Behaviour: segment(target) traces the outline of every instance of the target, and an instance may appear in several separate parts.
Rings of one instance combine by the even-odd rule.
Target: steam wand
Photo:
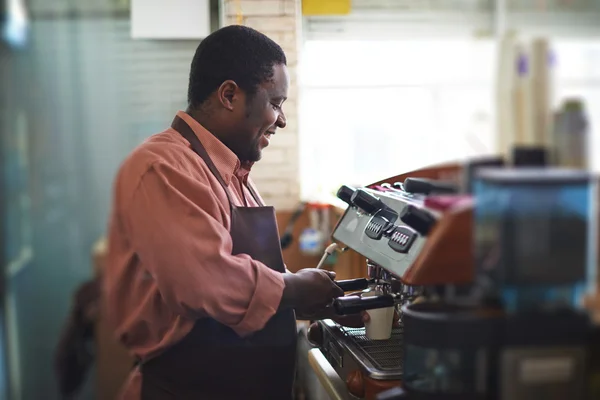
[[[369,285],[370,281],[364,278],[360,278],[356,279],[352,279],[339,281],[334,282],[345,292],[361,290],[367,289]],[[338,249],[339,245],[336,243],[332,243],[326,248],[322,257],[315,269],[321,269],[325,262],[328,256],[332,254]],[[347,246],[338,250],[339,252],[343,252],[347,250]]]
[[[325,262],[328,257],[335,252],[335,250],[339,247],[337,243],[332,243],[326,248],[322,257],[316,267],[316,269],[321,269]]]

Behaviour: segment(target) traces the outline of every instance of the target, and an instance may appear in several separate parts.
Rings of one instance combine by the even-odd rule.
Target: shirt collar
[[[231,180],[234,175],[243,181],[246,182],[253,163],[246,163],[242,164],[236,155],[226,146],[198,122],[185,112],[179,111],[176,115],[188,124],[204,147],[224,181],[226,185],[230,185]]]

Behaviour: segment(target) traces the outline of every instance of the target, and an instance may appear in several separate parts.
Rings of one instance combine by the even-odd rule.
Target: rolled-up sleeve
[[[165,164],[155,163],[142,177],[122,216],[135,252],[154,280],[163,299],[176,313],[192,318],[208,316],[233,329],[242,337],[263,328],[279,307],[284,287],[282,274],[253,259],[246,254],[232,255],[232,238],[223,221],[223,211],[209,184],[203,185]]]

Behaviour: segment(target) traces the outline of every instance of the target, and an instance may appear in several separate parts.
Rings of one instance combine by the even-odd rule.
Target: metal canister
[[[554,141],[554,148],[555,162],[557,166],[565,168],[587,169],[589,166],[588,150],[589,146],[589,123],[583,102],[577,99],[566,100],[561,110],[555,116],[553,137]]]

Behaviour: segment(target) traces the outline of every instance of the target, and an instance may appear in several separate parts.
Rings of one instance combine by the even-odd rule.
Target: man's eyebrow
[[[288,99],[286,98],[288,97],[282,96],[276,96],[272,98],[272,100],[280,102],[282,102]]]

